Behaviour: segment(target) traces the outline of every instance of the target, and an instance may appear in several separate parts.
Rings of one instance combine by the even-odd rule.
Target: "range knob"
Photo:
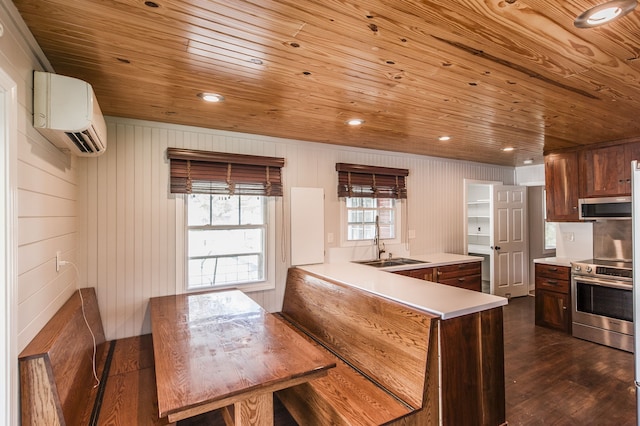
[[[574,268],[575,271],[578,272],[581,270],[581,266],[579,265],[575,265]]]
[[[592,272],[592,268],[591,266],[587,266],[586,268],[586,272],[588,273]]]

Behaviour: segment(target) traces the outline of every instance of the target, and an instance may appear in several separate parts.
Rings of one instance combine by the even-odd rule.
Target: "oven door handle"
[[[591,284],[608,287],[625,290],[632,290],[633,287],[633,283],[628,283],[617,281],[612,281],[600,279],[596,279],[585,277],[573,277],[576,282]]]

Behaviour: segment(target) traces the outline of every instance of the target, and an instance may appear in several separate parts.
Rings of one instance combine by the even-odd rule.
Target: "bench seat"
[[[339,358],[335,356],[336,368],[330,370],[327,376],[287,389],[278,392],[277,396],[282,400],[286,400],[289,411],[300,425],[310,425],[319,424],[317,418],[325,419],[329,424],[336,425],[358,424],[367,425],[378,425],[385,424],[411,413],[415,410],[347,364]],[[295,330],[308,340],[320,347],[323,347],[299,330]],[[318,411],[323,413],[319,415]]]
[[[277,396],[299,425],[356,425],[360,426],[387,425],[435,425],[439,423],[438,382],[439,378],[437,341],[438,317],[403,304],[304,271],[298,268],[289,268],[282,311],[278,315],[299,333],[323,348],[336,357],[336,366],[325,377],[278,392]]]
[[[105,339],[94,288],[85,288],[76,291],[22,352],[19,357],[21,388],[21,409],[22,425],[107,425],[111,426],[128,425],[154,426],[171,424],[165,419],[158,417],[158,410],[151,334],[110,341]],[[96,374],[100,381],[99,386],[93,374],[93,346],[94,336],[96,345]],[[93,333],[93,338],[85,323],[85,315]]]
[[[158,417],[158,408],[151,334],[138,336],[112,341],[114,346],[113,355],[99,413],[98,425],[126,426],[134,424],[140,426],[154,426],[171,424],[167,419]]]

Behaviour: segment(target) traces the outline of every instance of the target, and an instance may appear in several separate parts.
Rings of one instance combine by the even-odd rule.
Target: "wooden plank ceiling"
[[[597,0],[155,0],[13,0],[56,72],[91,82],[104,114],[343,145],[404,152],[506,165],[521,165],[526,158],[540,163],[544,150],[640,137],[640,9],[607,26],[591,29],[576,29],[572,22],[582,11],[597,4]],[[215,92],[226,96],[224,103],[208,104],[196,96],[199,92]],[[366,122],[358,128],[346,126],[346,119],[359,116]],[[449,142],[437,141],[440,135],[452,136]],[[515,147],[514,152],[502,152],[504,147]]]

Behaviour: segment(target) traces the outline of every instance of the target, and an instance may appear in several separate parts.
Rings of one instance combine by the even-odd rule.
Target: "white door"
[[[491,270],[492,293],[504,297],[513,297],[524,296],[528,294],[528,253],[527,230],[527,208],[526,187],[495,185],[493,189],[493,229],[492,236],[493,264]]]

